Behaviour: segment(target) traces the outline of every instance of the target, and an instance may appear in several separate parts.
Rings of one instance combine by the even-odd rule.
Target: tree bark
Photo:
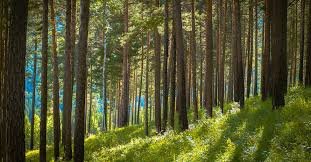
[[[175,119],[175,112],[176,92],[176,39],[174,17],[173,15],[172,30],[171,45],[170,58],[171,56],[170,74],[170,113],[169,111],[170,123],[169,121],[170,126],[174,129]]]
[[[141,65],[141,70],[140,83],[138,99],[137,113],[136,122],[138,124],[140,124],[140,115],[141,103],[142,87],[143,81],[143,77],[144,61],[144,49],[143,44],[141,49],[142,49]],[[143,43],[143,39],[142,37],[142,41]]]
[[[144,131],[146,136],[150,135],[149,134],[149,130],[148,117],[149,101],[149,57],[148,53],[149,55],[150,45],[150,35],[148,31],[147,38],[147,46],[146,63],[146,79],[145,100],[145,114]]]
[[[103,103],[103,117],[102,126],[101,130],[103,131],[107,131],[107,126],[106,128],[107,122],[107,118],[106,116],[107,112],[107,108],[105,107],[106,99],[105,93],[106,89],[106,67],[107,51],[107,40],[105,31],[103,31],[104,53],[103,65],[102,74],[102,80],[103,78],[102,82],[103,84],[102,91],[103,95],[102,99]],[[105,8],[106,10],[106,5],[104,6]]]
[[[244,85],[243,62],[242,56],[241,39],[241,32],[240,13],[240,4],[239,0],[233,0],[233,17],[232,30],[233,34],[232,39],[232,53],[234,57],[234,89],[235,93],[234,98],[235,96],[235,101],[240,103],[240,108],[244,108]]]
[[[55,161],[58,160],[59,156],[59,152],[60,134],[60,124],[59,105],[59,83],[58,74],[59,76],[58,63],[57,50],[56,31],[55,13],[54,6],[54,0],[50,0],[51,11],[51,15],[52,35],[52,51],[53,71],[53,117],[54,137],[54,157]]]
[[[258,82],[258,10],[257,12],[258,5],[257,7],[258,3],[258,0],[255,0],[255,5],[254,3],[255,11],[255,68],[254,85],[254,96],[257,96],[258,94],[258,84],[257,86]]]
[[[65,47],[65,62],[64,83],[64,89],[63,102],[64,106],[63,117],[63,130],[62,128],[63,138],[64,152],[65,156],[64,159],[67,160],[71,160],[72,158],[72,148],[71,143],[72,145],[71,136],[71,121],[72,101],[72,64],[71,60],[72,58],[72,48],[71,43],[72,45],[71,36],[71,0],[66,0],[66,26]]]
[[[173,9],[174,14],[176,38],[176,50],[177,70],[177,87],[178,91],[177,100],[177,112],[179,120],[178,123],[179,130],[185,131],[184,130],[188,129],[188,128],[187,108],[185,103],[186,99],[186,95],[185,74],[185,64],[184,55],[183,34],[182,29],[181,8],[181,4],[180,0],[174,0],[174,11]]]
[[[309,19],[308,28],[307,40],[308,40],[307,45],[306,56],[307,54],[306,59],[306,68],[305,85],[306,87],[310,87],[311,85],[311,13],[310,15],[311,11],[311,3],[309,3],[309,14],[308,21]]]
[[[286,52],[287,44],[286,40],[287,36],[286,34],[287,30],[287,0],[274,0],[272,4],[273,9],[272,10],[272,38],[271,36],[272,42],[272,80],[273,78],[272,85],[272,98],[273,108],[275,109],[279,107],[281,107],[285,105],[285,101],[284,96],[286,92],[287,84],[287,61]]]
[[[195,0],[192,0],[191,3],[191,9],[192,7],[191,14],[191,20],[192,18],[191,24],[192,28],[191,35],[191,50],[192,70],[192,101],[194,112],[194,121],[197,121],[198,119],[198,105],[197,96],[196,71],[196,34],[195,29],[196,31],[195,24]]]
[[[212,19],[212,0],[207,0],[206,15],[206,58],[205,77],[205,94],[206,98],[205,99],[206,105],[205,103],[206,108],[207,116],[211,118],[212,116],[213,98],[212,99],[213,89],[213,37],[212,28],[213,24]]]
[[[303,85],[303,76],[304,60],[304,49],[305,33],[305,3],[306,5],[305,0],[301,0],[301,17],[300,34],[301,34],[300,37],[300,54],[299,59],[300,57],[299,72],[299,84]]]
[[[129,95],[129,53],[129,45],[128,40],[127,40],[123,48],[123,62],[122,69],[123,73],[122,92],[122,98],[120,111],[119,118],[120,118],[119,127],[123,127],[128,125],[128,113]],[[124,33],[126,34],[128,31],[128,0],[125,0],[124,3]]]
[[[261,91],[262,99],[264,102],[267,98],[269,93],[269,84],[270,78],[269,80],[270,62],[270,40],[271,16],[271,1],[269,0],[265,0],[265,7],[264,26],[264,50],[262,60],[262,81],[261,86],[262,84]]]
[[[48,54],[48,0],[43,0],[43,15],[42,19],[43,23],[42,32],[42,71],[41,76],[42,80],[41,87],[41,109],[40,128],[40,161],[42,162],[46,161],[46,141],[47,113],[47,92],[48,94],[47,85],[47,74]]]
[[[28,0],[12,0],[8,2],[4,2],[4,10],[5,12],[3,17],[6,21],[3,28],[5,34],[4,37],[3,55],[1,64],[4,64],[1,68],[1,79],[3,76],[1,91],[1,97],[2,99],[0,108],[3,114],[2,114],[1,133],[5,140],[1,141],[4,146],[0,156],[0,161],[16,161],[25,162],[25,142],[24,123],[25,113],[24,115],[25,107],[25,97],[24,95],[25,85],[24,81],[25,77],[26,35],[27,27],[27,14]]]
[[[30,146],[30,150],[33,150],[34,146],[34,124],[35,110],[36,94],[36,85],[37,69],[37,38],[35,38],[35,51],[33,56],[34,58],[33,63],[34,61],[33,70],[33,79],[32,83],[33,87],[32,96],[32,103],[31,120],[31,129]]]
[[[252,74],[252,70],[253,52],[253,4],[253,0],[249,0],[249,25],[248,32],[247,49],[248,64],[247,69],[247,99],[250,95],[251,83]]]
[[[168,84],[168,72],[167,68],[168,64],[168,60],[169,42],[169,26],[168,22],[169,16],[169,4],[168,0],[165,1],[164,13],[165,17],[164,26],[164,51],[163,74],[163,78],[162,82],[163,86],[163,109],[162,131],[166,131],[167,122],[168,114],[168,93],[169,89]]]
[[[88,120],[89,118],[88,123],[88,134],[89,136],[92,132],[91,133],[92,129],[92,105],[93,95],[92,97],[93,93],[92,84],[93,80],[92,75],[92,63],[90,63],[90,96],[89,111],[89,115],[87,116],[89,116]],[[90,60],[92,59],[90,56]]]
[[[85,93],[87,77],[87,70],[86,63],[87,49],[88,33],[89,17],[89,13],[90,1],[88,0],[84,0],[80,2],[80,8],[81,12],[80,17],[80,26],[79,37],[77,57],[79,66],[77,68],[78,73],[77,73],[76,106],[76,116],[75,118],[76,124],[74,136],[74,161],[76,162],[80,162],[84,161],[84,129],[85,103]]]

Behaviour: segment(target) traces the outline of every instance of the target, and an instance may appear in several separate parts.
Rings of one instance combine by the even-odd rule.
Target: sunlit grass
[[[88,137],[85,142],[85,160],[88,161],[188,161],[292,161],[311,161],[311,90],[296,87],[288,91],[286,98],[286,107],[273,111],[271,105],[271,101],[261,102],[259,97],[253,97],[247,100],[245,109],[240,111],[236,104],[227,104],[225,108],[226,114],[222,116],[216,108],[215,111],[215,118],[211,119],[202,119],[192,125],[191,129],[182,133],[178,133],[171,130],[160,136],[155,135],[150,137],[145,137],[143,133],[143,126],[132,126],[105,133],[102,133]],[[32,151],[27,153],[27,160],[38,158],[38,151]],[[200,110],[201,115],[205,112]],[[52,155],[52,149],[49,155]]]

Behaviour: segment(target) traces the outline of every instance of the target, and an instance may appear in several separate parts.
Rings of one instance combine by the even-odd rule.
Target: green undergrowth
[[[247,100],[245,108],[241,111],[236,103],[226,105],[226,112],[223,116],[216,107],[213,119],[202,119],[194,124],[190,124],[190,130],[179,133],[170,130],[163,135],[156,135],[149,137],[145,137],[143,133],[143,126],[132,126],[125,128],[118,129],[114,131],[91,136],[85,140],[85,161],[124,161],[128,162],[133,161],[158,161],[162,162],[171,161],[192,161],[196,162],[203,161],[303,161],[311,161],[311,89],[305,89],[297,87],[291,89],[286,97],[286,106],[278,110],[272,110],[271,101],[261,102],[259,97],[253,97]],[[38,151],[27,152],[27,160],[34,159],[38,159]],[[51,147],[48,155],[52,155]]]

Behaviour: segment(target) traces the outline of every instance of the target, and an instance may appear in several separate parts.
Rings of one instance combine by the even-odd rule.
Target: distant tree
[[[154,29],[155,49],[154,47],[155,53],[154,63],[155,69],[154,67],[155,76],[154,74],[155,88],[155,96],[154,94],[155,100],[154,98],[155,104],[155,118],[156,132],[159,133],[161,132],[161,108],[160,93],[161,69],[161,58],[160,60],[161,54],[161,48],[160,46],[161,42],[160,34],[159,34],[157,26],[155,26]],[[159,7],[159,0],[155,0],[155,6],[158,7]]]
[[[34,147],[34,125],[35,119],[34,121],[35,114],[35,110],[36,94],[36,85],[37,69],[37,47],[38,43],[37,42],[37,38],[35,38],[35,51],[33,56],[34,58],[33,63],[34,61],[33,70],[33,77],[32,84],[33,88],[32,95],[32,102],[31,119],[31,128],[30,145],[30,149],[31,151]]]
[[[208,117],[212,117],[213,97],[212,99],[213,89],[213,44],[213,37],[212,28],[213,24],[212,19],[212,0],[207,0],[206,15],[206,58],[205,77],[205,96],[206,94],[205,102],[207,103],[205,103],[207,115]]]
[[[255,66],[254,83],[254,96],[257,96],[258,94],[258,84],[257,86],[258,82],[258,0],[255,0],[254,6],[255,8]]]
[[[141,105],[140,107],[141,103],[142,87],[143,81],[144,65],[144,44],[142,43],[141,52],[142,50],[141,61],[141,71],[140,80],[139,87],[140,85],[139,90],[138,101],[137,108],[137,112],[136,123],[139,124],[140,124],[140,113]],[[143,42],[143,36],[142,38],[142,42]]]
[[[47,86],[47,77],[48,57],[48,0],[43,0],[43,14],[42,21],[43,25],[42,30],[42,66],[41,76],[42,80],[41,87],[41,109],[40,128],[40,161],[42,162],[46,161],[46,141],[47,113],[47,95],[48,91]]]
[[[150,43],[150,34],[148,31],[147,38],[147,45],[146,62],[146,82],[145,86],[146,84],[145,91],[145,120],[144,124],[145,134],[147,137],[149,134],[149,120],[151,119],[148,119],[149,100],[149,59]]]
[[[253,53],[253,7],[254,5],[253,0],[249,0],[249,14],[248,31],[247,48],[247,56],[248,60],[247,73],[247,97],[251,96],[250,95],[251,83],[252,75],[252,71]]]
[[[301,17],[300,34],[301,32],[300,39],[300,54],[299,59],[300,57],[299,72],[299,84],[303,84],[303,72],[304,64],[303,66],[304,62],[304,49],[305,45],[304,47],[305,35],[305,7],[306,3],[305,0],[301,0]]]
[[[74,161],[76,162],[80,162],[84,161],[84,139],[85,133],[84,135],[85,124],[84,126],[85,120],[85,94],[87,75],[86,73],[87,69],[86,61],[87,51],[88,34],[90,2],[89,0],[84,0],[80,2],[80,21],[79,36],[78,47],[77,58],[78,62],[77,73],[76,104],[76,114],[75,112],[76,117],[75,118],[76,124],[74,136]]]
[[[182,24],[181,13],[181,1],[179,0],[174,0],[174,10],[173,8],[175,24],[176,43],[177,73],[177,87],[178,91],[177,100],[177,114],[179,119],[178,124],[179,129],[183,131],[184,130],[188,129],[188,123],[186,102],[186,98],[185,71],[184,49],[183,40]]]
[[[273,108],[277,108],[285,105],[285,101],[284,96],[286,92],[287,84],[287,60],[286,53],[287,45],[286,40],[287,36],[286,31],[287,33],[287,0],[274,0],[272,3],[272,30],[271,34],[272,44],[272,80],[273,78],[272,85],[272,98]]]

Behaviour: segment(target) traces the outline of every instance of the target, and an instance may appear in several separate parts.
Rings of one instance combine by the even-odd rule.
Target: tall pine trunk
[[[300,34],[300,50],[299,55],[300,53],[299,57],[300,59],[299,70],[299,84],[303,85],[303,73],[304,69],[303,71],[304,65],[304,49],[305,33],[305,3],[306,5],[305,0],[301,0],[301,17],[300,32],[301,36]]]
[[[232,33],[232,53],[234,57],[234,90],[235,94],[234,95],[235,101],[240,103],[240,108],[244,108],[244,84],[243,61],[242,56],[241,37],[241,25],[240,20],[241,22],[240,15],[240,4],[239,0],[233,0],[233,14]]]
[[[54,4],[54,0],[50,0],[51,11],[51,15],[52,35],[52,51],[53,71],[53,117],[54,137],[54,159],[57,160],[58,160],[59,156],[59,152],[60,134],[60,124],[59,105],[59,81],[58,77],[59,73],[58,66],[57,47],[56,36],[56,28],[55,15]]]
[[[25,78],[26,34],[27,28],[27,12],[28,0],[12,0],[8,3],[6,1],[4,7],[5,13],[3,18],[7,18],[5,23],[4,30],[5,35],[3,59],[1,63],[5,65],[1,67],[1,79],[3,76],[1,91],[1,106],[2,115],[1,132],[5,140],[1,141],[4,145],[4,150],[0,150],[0,161],[16,161],[25,162],[25,135],[24,131],[25,107],[25,98],[24,94],[25,86],[24,82]]]
[[[71,38],[71,0],[66,0],[66,26],[65,47],[65,55],[64,84],[64,88],[63,103],[64,107],[63,114],[63,127],[62,131],[63,135],[62,134],[63,139],[64,151],[65,156],[64,159],[67,160],[71,160],[72,158],[72,148],[71,143],[72,145],[71,136],[71,121],[72,101],[72,61],[71,63],[72,56],[71,58],[72,52],[72,48],[71,43],[72,45]]]
[[[31,120],[31,128],[30,145],[30,149],[31,151],[34,147],[34,125],[35,119],[34,121],[35,114],[35,110],[36,94],[36,85],[37,69],[37,38],[35,38],[35,49],[33,57],[34,57],[33,63],[34,61],[33,72],[33,79],[32,83],[33,88],[32,95],[32,103]]]
[[[89,11],[90,1],[88,0],[84,0],[80,2],[80,8],[81,12],[80,17],[80,26],[79,37],[77,57],[78,63],[77,72],[76,105],[76,114],[75,112],[76,117],[75,118],[76,124],[74,136],[74,161],[76,162],[80,162],[84,161],[84,131],[85,127],[84,123],[85,117],[84,119],[85,113],[85,93],[87,77],[87,68],[86,64],[87,48],[88,35],[89,15]]]
[[[205,104],[207,112],[207,116],[212,117],[213,97],[212,99],[213,89],[213,37],[212,28],[213,24],[212,19],[212,0],[207,0],[206,15],[206,58],[205,77],[205,94],[206,96],[205,100],[206,104]]]
[[[264,25],[264,50],[262,58],[262,74],[261,91],[262,99],[264,102],[267,98],[269,93],[269,83],[270,79],[269,75],[270,71],[270,34],[271,22],[270,24],[271,16],[271,1],[269,0],[265,0],[265,6]]]
[[[258,84],[257,86],[258,82],[258,10],[257,12],[258,5],[257,7],[258,3],[258,0],[255,0],[255,5],[254,3],[255,11],[255,66],[254,83],[254,96],[257,96],[258,94]]]
[[[249,23],[248,32],[247,49],[247,56],[248,60],[247,73],[247,97],[251,96],[250,95],[251,84],[252,74],[252,70],[253,52],[253,4],[253,0],[249,0]]]
[[[310,87],[311,85],[311,13],[310,15],[311,11],[311,1],[309,4],[309,14],[308,21],[309,19],[308,27],[307,42],[308,40],[307,44],[306,57],[306,68],[305,85],[306,87]]]
[[[163,70],[163,81],[162,79],[163,85],[163,108],[162,127],[162,131],[166,131],[167,122],[168,114],[168,93],[169,89],[168,84],[168,67],[167,69],[168,64],[168,60],[169,42],[169,27],[168,23],[169,15],[169,4],[168,0],[166,0],[165,3],[165,9],[164,13],[165,17],[164,28],[164,51]]]
[[[119,116],[119,127],[123,127],[128,125],[128,113],[129,95],[129,52],[129,45],[128,40],[127,40],[123,48],[123,63],[122,68],[123,74],[122,91],[121,104]],[[124,33],[127,33],[128,31],[128,0],[125,0],[123,5],[124,13]]]
[[[177,100],[177,114],[179,119],[178,124],[179,129],[183,131],[184,130],[188,129],[188,124],[187,111],[186,102],[185,104],[186,99],[185,70],[185,63],[183,37],[182,27],[181,10],[181,4],[180,0],[174,0],[174,10],[173,8],[175,24],[174,22],[175,27],[176,41],[176,50],[177,70],[177,87],[178,91]]]
[[[192,78],[192,102],[194,113],[194,121],[198,120],[198,108],[197,93],[196,69],[196,34],[195,29],[196,31],[195,24],[195,0],[192,0],[191,3],[191,9],[192,7],[191,14],[191,20],[192,18],[191,24],[192,28],[191,33],[191,47],[190,45],[191,51],[191,60],[192,64],[191,68]]]
[[[149,122],[148,124],[149,120],[148,117],[149,101],[149,58],[150,42],[150,35],[148,31],[147,38],[147,46],[146,63],[146,79],[145,96],[145,114],[144,129],[145,135],[148,136],[149,134]]]
[[[287,33],[287,0],[274,0],[272,3],[272,8],[273,6],[272,13],[272,37],[271,35],[272,43],[272,80],[273,78],[272,85],[272,98],[273,108],[277,108],[285,105],[285,101],[284,96],[286,92],[287,84],[287,55],[286,57],[287,42],[286,40],[287,36],[286,31]]]
[[[173,15],[172,30],[172,34],[170,44],[171,42],[170,58],[171,56],[170,75],[170,105],[169,118],[170,118],[169,122],[170,126],[174,129],[175,121],[175,109],[176,103],[175,105],[176,99],[176,38],[174,21],[174,17]]]
[[[48,54],[48,0],[43,0],[43,15],[42,19],[43,23],[42,32],[42,69],[41,76],[42,80],[41,87],[41,109],[40,128],[40,161],[42,162],[46,161],[46,141],[47,113],[47,92],[48,94],[47,85],[47,74]]]

